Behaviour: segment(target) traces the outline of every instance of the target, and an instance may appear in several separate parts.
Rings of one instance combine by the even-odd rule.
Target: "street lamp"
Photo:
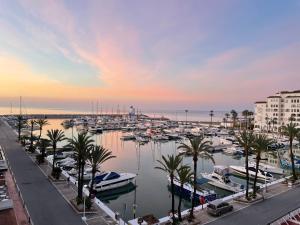
[[[209,113],[209,115],[211,118],[211,123],[210,123],[212,127],[212,118],[214,115],[214,111],[212,109]]]
[[[186,108],[185,112],[186,116],[186,126],[187,124],[187,116],[188,110]]]
[[[85,207],[85,203],[86,199],[85,196],[83,200],[84,200],[83,204],[84,202],[83,209],[84,210],[82,220],[85,221],[86,221],[87,217],[86,219]]]

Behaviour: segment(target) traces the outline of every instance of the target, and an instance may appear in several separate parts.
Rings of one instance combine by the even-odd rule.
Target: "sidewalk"
[[[184,222],[181,224],[190,224],[188,225],[197,224],[220,225],[224,224],[229,225],[239,224],[248,225],[264,225],[276,218],[280,215],[293,209],[298,206],[300,207],[300,200],[298,196],[299,191],[299,187],[288,188],[286,184],[279,183],[275,185],[268,188],[267,193],[264,193],[264,199],[251,203],[246,203],[235,200],[231,202],[234,208],[233,212],[225,214],[219,217],[214,217],[207,214],[206,209],[202,210],[195,211],[195,217],[196,217],[192,223]]]
[[[73,207],[69,201],[76,198],[77,194],[77,186],[76,186],[70,182],[68,183],[66,178],[62,173],[61,177],[63,181],[52,182],[53,185],[68,203],[73,209]],[[93,208],[94,212],[86,214],[86,224],[91,225],[105,224],[110,225],[114,225],[119,223],[116,222],[103,211],[96,205],[94,205]],[[39,167],[46,177],[49,175],[52,168],[49,164],[45,163],[44,164],[40,164]],[[36,153],[28,153],[29,156],[34,162],[35,160]],[[84,214],[82,213],[78,213],[82,216]]]
[[[28,220],[29,222],[29,219],[27,215],[23,206],[22,200],[19,195],[18,190],[17,190],[12,176],[9,170],[5,173],[5,174],[7,189],[8,187],[8,192],[10,197],[13,201],[13,207],[14,215],[16,219],[17,224],[22,225],[29,225]],[[1,225],[1,221],[0,223]]]
[[[7,124],[0,120],[0,144],[3,148],[12,171],[29,213],[32,221],[35,225],[84,225],[80,215],[76,214],[70,206],[49,181],[35,163],[33,163],[21,146],[21,145],[16,142],[17,138],[16,134]]]

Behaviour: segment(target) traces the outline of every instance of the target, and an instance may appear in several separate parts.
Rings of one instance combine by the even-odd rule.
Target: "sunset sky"
[[[118,0],[77,0],[59,1],[43,0],[0,0],[0,106],[8,106],[10,101],[15,102],[21,94],[29,106],[79,108],[97,100],[108,105],[134,105],[147,109],[172,109],[189,108],[203,110],[210,109],[251,108],[255,100],[262,100],[278,91],[300,89],[300,0],[248,0],[185,0]]]

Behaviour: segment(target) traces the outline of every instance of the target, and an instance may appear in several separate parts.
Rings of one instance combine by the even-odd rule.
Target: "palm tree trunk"
[[[249,152],[248,148],[245,148],[245,161],[246,177],[246,197],[248,200],[249,196],[249,173],[248,158]]]
[[[181,210],[182,195],[183,191],[183,184],[182,182],[180,189],[180,193],[178,207],[178,217],[179,221],[182,221]]]
[[[30,140],[30,152],[33,151],[33,123],[31,126]]]
[[[77,190],[78,188],[77,193],[78,191],[77,195],[78,199],[82,199],[82,192],[80,191],[81,183],[81,161],[79,158],[78,163],[78,176],[77,181],[78,183]]]
[[[94,182],[96,170],[95,171],[94,166],[92,170],[92,174],[91,185],[89,191],[89,198],[91,198],[91,195],[93,191]]]
[[[294,159],[293,149],[292,144],[293,141],[294,140],[290,139],[290,155],[292,168],[293,178],[295,181],[297,178],[295,170]]]
[[[40,132],[39,136],[38,141],[40,141],[42,132],[42,127],[40,127]]]
[[[20,142],[21,138],[21,123],[19,120],[18,129],[18,139]]]
[[[84,169],[84,163],[82,159],[81,168],[81,176],[79,178],[80,181],[78,187],[78,195],[80,198],[81,200],[83,196],[83,190],[82,192],[83,184]]]
[[[173,192],[175,192],[174,187],[174,176],[172,173],[170,177],[171,179],[171,187],[172,203],[172,213],[173,225],[175,224],[175,204],[174,197],[175,193]]]
[[[56,156],[56,147],[57,146],[53,145],[53,156],[52,169],[52,173],[54,171]]]
[[[258,156],[256,159],[256,169],[254,181],[253,188],[253,196],[256,197],[256,191],[257,187],[256,189],[257,177],[259,165],[260,160]]]
[[[195,202],[196,196],[195,198],[196,194],[197,178],[197,157],[194,156],[193,160],[194,162],[194,178],[193,187],[194,185],[193,189],[194,188],[192,196],[192,206],[190,214],[190,217],[191,219],[194,218],[194,212],[193,214],[194,210]]]

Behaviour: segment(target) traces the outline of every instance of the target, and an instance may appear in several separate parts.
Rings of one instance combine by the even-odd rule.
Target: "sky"
[[[18,96],[22,96],[28,107],[72,108],[76,109],[90,107],[91,103],[96,101],[110,108],[119,104],[126,107],[130,105],[145,109],[178,109],[217,110],[253,108],[253,103],[279,91],[300,89],[300,0],[238,0],[143,0],[42,0],[0,0],[0,106],[7,106],[11,103],[17,104]]]

